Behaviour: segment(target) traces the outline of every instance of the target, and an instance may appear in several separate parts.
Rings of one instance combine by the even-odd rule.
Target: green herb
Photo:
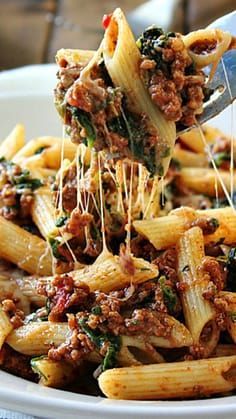
[[[89,113],[79,109],[75,107],[72,107],[72,114],[79,122],[81,126],[85,129],[87,146],[91,148],[92,148],[96,139],[96,131],[91,119],[91,117]]]
[[[214,228],[215,229],[217,229],[219,226],[220,225],[218,219],[214,218],[211,218],[209,221],[210,226]]]
[[[39,368],[37,362],[46,358],[43,354],[42,356],[36,357],[31,359],[30,363],[31,365],[32,370],[37,374],[40,376],[38,377],[43,377],[46,381],[47,379],[47,375],[46,377]]]
[[[79,324],[84,333],[86,334],[95,345],[100,350],[104,343],[108,342],[109,343],[109,347],[108,349],[105,357],[102,364],[102,370],[105,371],[106,369],[114,367],[116,364],[116,358],[121,346],[121,340],[119,336],[115,336],[111,334],[107,333],[102,334],[99,332],[91,329],[87,324],[87,318],[83,318],[79,319]]]
[[[45,308],[46,308],[47,315],[49,315],[51,310],[51,302],[49,296],[46,300]]]
[[[190,269],[189,265],[186,265],[182,268],[182,272],[189,272],[190,270]]]
[[[65,225],[67,220],[68,220],[68,216],[62,216],[58,218],[55,223],[56,227],[61,227]]]
[[[157,174],[162,177],[164,174],[164,168],[162,164],[159,164],[157,167]]]
[[[43,146],[39,147],[39,148],[35,150],[34,154],[37,155],[42,153],[47,147],[48,146]]]
[[[102,311],[100,306],[96,306],[91,309],[92,314],[97,315],[103,314],[102,313]]]
[[[12,180],[14,185],[16,186],[16,190],[19,191],[23,190],[24,189],[30,189],[33,191],[43,185],[40,179],[34,178],[30,178],[30,172],[27,170],[23,170],[21,173],[21,174],[14,176]]]
[[[173,313],[176,307],[177,303],[177,295],[169,285],[166,285],[166,280],[165,276],[161,276],[159,279],[160,286],[163,294],[165,304],[170,312]]]
[[[139,38],[136,43],[142,55],[146,56],[150,59],[154,60],[156,64],[156,68],[161,69],[165,74],[169,74],[169,67],[167,63],[163,60],[162,55],[162,49],[168,47],[169,38],[175,37],[175,32],[169,32],[165,33],[162,28],[157,27],[153,25],[145,30]]]
[[[58,250],[58,249],[61,244],[57,239],[50,237],[48,240],[49,243],[52,251],[53,255],[55,258],[65,262],[68,260],[62,255],[60,253]]]
[[[19,192],[23,190],[24,189],[31,189],[29,190],[33,191],[37,189],[43,185],[43,183],[38,179],[27,179],[29,180],[25,183],[16,183],[16,190]]]
[[[218,168],[222,165],[222,163],[226,161],[230,161],[230,157],[229,153],[223,152],[218,152],[220,153],[215,153],[213,157],[215,163]]]
[[[232,312],[228,313],[229,316],[233,323],[236,323],[236,312]]]
[[[166,147],[162,152],[161,154],[161,158],[165,158],[169,156],[170,154],[170,150],[171,152],[170,147]]]
[[[176,170],[176,171],[180,171],[181,169],[181,164],[176,158],[172,158],[171,160],[170,167]]]

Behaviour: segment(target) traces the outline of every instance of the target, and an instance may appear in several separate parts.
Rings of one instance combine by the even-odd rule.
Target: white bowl
[[[236,419],[236,396],[225,397],[196,401],[155,401],[151,402],[131,401],[114,401],[99,397],[86,396],[43,387],[6,373],[0,370],[0,403],[1,407],[39,416],[55,418],[74,418],[103,419],[107,418],[118,419],[147,419],[151,418],[166,419],[196,419],[200,418],[211,419]],[[21,122],[26,126],[27,139],[41,135],[61,135],[62,131],[60,122],[53,105],[52,91],[56,81],[55,74],[57,68],[53,65],[43,65],[41,66],[32,66],[0,74],[0,113],[1,117],[0,138],[3,139],[16,123]],[[231,111],[227,109],[211,123],[227,133],[231,133]]]

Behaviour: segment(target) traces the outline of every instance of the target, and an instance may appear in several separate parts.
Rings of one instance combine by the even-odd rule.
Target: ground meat
[[[199,217],[192,221],[190,227],[190,228],[193,227],[197,226],[201,228],[203,232],[204,236],[205,235],[213,234],[216,231],[219,226],[219,223],[217,219],[208,217]]]
[[[145,259],[145,260],[152,261],[157,258],[158,254],[158,253],[154,246],[147,240],[143,237],[139,235],[131,239],[131,250],[132,254],[136,257],[141,257]]]
[[[211,53],[216,47],[217,43],[217,40],[213,39],[212,40],[206,39],[201,39],[203,40],[198,40],[191,44],[190,49],[193,53],[202,55]]]
[[[14,301],[9,299],[6,299],[2,301],[2,305],[3,311],[9,315],[11,324],[12,324],[14,328],[18,328],[18,327],[22,326],[23,322],[25,316],[23,311],[17,308],[15,303]]]
[[[170,280],[174,285],[177,280],[178,277],[177,272],[177,256],[176,249],[174,248],[169,248],[153,261],[153,263],[157,265],[159,269],[160,274],[165,275],[168,280]]]
[[[162,71],[159,70],[151,76],[150,83],[149,92],[153,101],[163,112],[167,119],[175,121],[179,121],[182,115],[181,108],[181,97],[177,93],[175,85],[173,81],[168,79],[164,77]]]
[[[156,52],[158,59],[152,60],[147,55],[143,55],[140,67],[141,76],[149,90],[152,100],[162,111],[167,119],[177,122],[178,121],[185,125],[192,125],[195,121],[195,115],[199,114],[202,110],[203,101],[204,97],[203,90],[205,79],[203,72],[194,69],[191,57],[189,55],[180,35],[176,34],[174,37],[170,37],[164,44],[159,47],[154,44],[154,48]],[[149,52],[153,55],[153,50]]]
[[[91,341],[85,333],[81,333],[79,329],[78,323],[74,315],[70,314],[68,324],[71,330],[72,330],[72,334],[70,340],[62,344],[58,348],[53,347],[48,351],[48,355],[49,359],[56,361],[60,361],[64,359],[69,361],[78,362],[95,349],[95,345]]]
[[[201,265],[201,269],[206,273],[209,274],[211,280],[217,288],[218,291],[223,289],[225,285],[225,276],[220,265],[216,259],[214,258],[209,256],[205,256],[203,260]]]
[[[68,313],[68,307],[76,313],[76,316],[69,314],[69,325],[72,331],[72,337],[58,348],[51,348],[48,355],[52,359],[58,360],[63,359],[78,360],[82,359],[95,348],[91,335],[87,333],[83,328],[83,323],[96,336],[106,336],[135,335],[139,334],[160,336],[167,337],[171,335],[172,326],[166,313],[166,308],[160,313],[159,308],[161,307],[156,283],[154,281],[134,287],[133,291],[129,295],[129,289],[120,290],[106,294],[101,292],[89,293],[87,286],[82,284],[75,286],[72,279],[68,276],[56,277],[50,289],[47,286],[40,290],[49,297],[51,311],[49,320],[56,321],[61,320],[61,314],[66,308]],[[101,354],[105,351],[104,347],[99,348]],[[139,304],[142,304],[142,308],[138,308]],[[103,338],[106,344],[107,339]]]
[[[0,161],[0,184],[2,185],[0,189],[0,215],[1,215],[8,220],[14,221],[17,217],[18,222],[23,222],[28,221],[31,213],[31,209],[34,197],[32,192],[42,184],[38,179],[32,179],[29,172],[27,170],[23,170],[17,165],[2,158]]]
[[[89,294],[89,287],[83,283],[75,285],[73,278],[68,275],[62,276],[56,276],[52,281],[50,289],[46,289],[47,285],[43,286],[40,283],[38,289],[38,294],[45,295],[50,298],[50,311],[48,317],[49,321],[53,321],[54,322],[63,320],[64,316],[66,312],[71,307],[82,307],[86,304]]]
[[[64,229],[65,231],[74,235],[78,235],[82,229],[89,226],[93,219],[93,217],[91,214],[84,212],[86,213],[81,213],[80,209],[77,208],[72,211]]]

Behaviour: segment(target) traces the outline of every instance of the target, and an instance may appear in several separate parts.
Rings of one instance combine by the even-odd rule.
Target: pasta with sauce
[[[191,124],[202,110],[205,93],[205,76],[201,69],[210,64],[214,67],[224,52],[233,46],[231,34],[217,30],[204,30],[183,36],[154,27],[146,29],[136,43],[121,10],[117,8],[108,21],[104,38],[97,52],[76,50],[60,50],[57,55],[59,80],[55,92],[55,102],[66,128],[64,138],[38,137],[25,144],[24,127],[18,125],[0,146],[0,329],[1,369],[48,386],[72,389],[79,385],[79,391],[124,399],[168,399],[205,397],[235,392],[236,386],[236,289],[235,284],[236,262],[236,218],[234,193],[229,207],[228,196],[232,183],[229,171],[232,154],[231,140],[221,132],[207,126],[193,130],[175,139],[175,123]],[[210,159],[204,144],[210,147]]]

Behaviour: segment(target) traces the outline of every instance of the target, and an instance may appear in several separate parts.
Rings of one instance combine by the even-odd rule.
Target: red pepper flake
[[[102,25],[105,30],[107,29],[109,25],[111,20],[112,14],[106,15],[108,14],[104,14],[102,21]]]

